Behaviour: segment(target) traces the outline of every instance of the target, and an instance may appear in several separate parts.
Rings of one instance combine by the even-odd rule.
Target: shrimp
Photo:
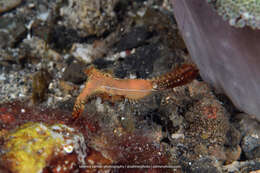
[[[100,93],[104,93],[113,96],[121,96],[128,99],[133,100],[138,100],[143,98],[151,94],[152,92],[164,90],[178,86],[184,85],[192,81],[198,74],[198,69],[194,65],[190,64],[183,64],[183,65],[162,76],[152,79],[121,79],[115,78],[111,75],[107,73],[102,72],[92,66],[86,70],[85,69],[85,74],[88,75],[88,79],[85,84],[84,88],[77,98],[75,102],[72,115],[75,119],[81,116],[84,110],[85,105],[88,100],[90,96],[95,95]]]

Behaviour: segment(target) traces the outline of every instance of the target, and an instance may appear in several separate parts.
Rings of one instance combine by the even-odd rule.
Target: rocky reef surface
[[[5,10],[0,12],[0,62],[0,172],[7,173],[39,172],[48,173],[68,173],[72,172],[87,173],[143,173],[180,172],[247,172],[260,170],[260,138],[259,123],[249,116],[240,112],[224,94],[217,93],[213,87],[205,82],[198,76],[191,82],[185,85],[165,90],[152,90],[150,94],[141,99],[128,99],[100,93],[94,94],[90,97],[81,116],[75,120],[72,116],[73,106],[77,97],[83,90],[85,81],[90,78],[84,71],[89,68],[94,67],[111,78],[116,78],[133,80],[139,78],[147,80],[156,79],[160,76],[183,64],[193,64],[191,57],[182,38],[176,22],[170,0],[159,1],[155,0],[89,0],[83,1],[67,0],[38,0],[10,1],[0,0],[0,4],[4,4]],[[131,87],[125,86],[119,91],[131,93]],[[17,3],[9,7],[10,2]],[[179,79],[186,78],[180,75]]]

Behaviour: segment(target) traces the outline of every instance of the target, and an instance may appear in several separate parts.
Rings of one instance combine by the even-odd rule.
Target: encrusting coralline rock
[[[74,129],[62,124],[56,124],[49,126],[43,123],[36,123],[30,122],[23,125],[13,132],[8,133],[5,137],[5,143],[1,150],[3,153],[0,158],[1,162],[5,164],[12,172],[20,173],[29,172],[41,172],[43,168],[47,166],[52,158],[59,155],[63,155],[64,156],[70,154],[75,150],[78,156],[78,161],[85,165],[85,160],[86,155],[86,146],[84,142],[84,137]],[[73,168],[76,162],[67,167]]]
[[[260,51],[259,46],[260,31],[248,27],[238,28],[229,25],[230,22],[224,21],[206,0],[173,0],[174,12],[177,22],[193,60],[194,60],[200,70],[200,73],[204,80],[210,83],[220,90],[224,91],[233,102],[237,108],[249,114],[254,114],[260,121],[260,91],[259,93],[260,85],[260,67]],[[244,4],[246,5],[244,9],[248,9],[253,4],[257,4],[258,0],[244,1],[228,1],[230,0],[225,1],[214,1],[219,10],[222,9],[228,10],[230,6],[234,8],[239,7]],[[237,20],[238,14],[232,16],[230,12],[225,16],[235,20]],[[253,14],[257,14],[257,8],[251,12],[253,13],[248,16],[253,16]],[[251,24],[254,18],[248,20],[247,25]],[[220,8],[219,5],[225,5]],[[244,19],[242,15],[241,20]],[[246,13],[244,12],[244,18]]]

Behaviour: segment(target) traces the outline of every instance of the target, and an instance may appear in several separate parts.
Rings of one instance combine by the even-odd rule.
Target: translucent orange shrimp
[[[154,91],[163,90],[186,84],[192,81],[196,77],[198,73],[198,69],[193,65],[189,64],[185,64],[180,67],[175,69],[168,73],[154,79],[118,79],[111,76],[110,74],[101,72],[93,67],[88,68],[85,72],[88,77],[86,84],[85,82],[85,87],[77,98],[73,110],[73,118],[77,118],[81,115],[84,110],[85,104],[89,97],[95,94],[103,93],[107,94],[111,96],[122,96],[122,97],[134,100],[138,100],[145,97],[149,95]]]

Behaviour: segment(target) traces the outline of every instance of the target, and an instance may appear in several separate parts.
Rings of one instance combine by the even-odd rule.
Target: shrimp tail
[[[191,82],[192,80],[196,78],[199,72],[195,65],[189,64],[183,64],[183,65],[179,67],[174,69],[170,72],[154,79],[152,79],[153,87],[154,90],[163,90],[176,87],[179,86],[184,85]]]

